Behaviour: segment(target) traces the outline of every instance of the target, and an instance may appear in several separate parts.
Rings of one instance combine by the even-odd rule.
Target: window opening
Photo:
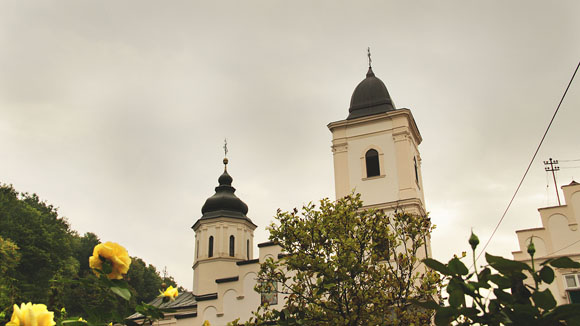
[[[248,239],[247,241],[246,245],[247,244],[246,248],[247,258],[249,261],[250,257],[250,250],[249,245],[250,247],[250,242]]]
[[[414,167],[416,183],[419,184],[418,173],[418,166],[416,157],[414,157]]]
[[[209,257],[213,257],[213,250],[214,240],[213,236],[210,236],[209,239],[208,256]]]
[[[229,255],[233,257],[235,253],[235,238],[232,234],[229,239]]]
[[[371,178],[369,177],[379,176],[380,174],[379,158],[378,153],[375,149],[371,149],[366,152],[365,157],[366,165],[367,177]]]

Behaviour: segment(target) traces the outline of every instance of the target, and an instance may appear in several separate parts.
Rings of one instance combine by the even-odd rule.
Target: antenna
[[[558,205],[561,206],[561,204],[558,189],[556,180],[555,175],[555,171],[559,171],[560,167],[554,165],[558,164],[558,160],[552,160],[552,158],[550,158],[548,159],[550,160],[542,162],[546,165],[549,165],[549,167],[545,167],[545,171],[550,172],[552,172],[553,178],[555,184],[555,188],[558,201]]]

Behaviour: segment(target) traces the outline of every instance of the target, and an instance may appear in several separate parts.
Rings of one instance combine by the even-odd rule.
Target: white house
[[[535,268],[539,268],[541,263],[548,259],[567,256],[576,261],[580,261],[580,231],[577,226],[580,218],[580,184],[573,181],[569,184],[561,187],[564,193],[565,205],[546,207],[538,209],[543,227],[520,230],[516,231],[518,239],[520,250],[512,253],[515,260],[531,264],[531,258],[527,252],[528,245],[532,239],[536,250],[534,257]],[[556,300],[558,305],[569,303],[580,303],[580,270],[572,269],[556,269],[555,274],[555,279],[549,287]]]

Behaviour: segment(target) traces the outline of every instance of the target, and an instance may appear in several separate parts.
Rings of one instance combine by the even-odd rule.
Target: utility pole
[[[559,171],[559,167],[557,166],[558,162],[558,160],[552,160],[552,158],[549,158],[549,161],[546,161],[542,162],[546,165],[549,165],[549,167],[545,167],[545,171],[552,172],[554,182],[558,201],[558,205],[561,206],[557,184],[555,176],[555,171]]]

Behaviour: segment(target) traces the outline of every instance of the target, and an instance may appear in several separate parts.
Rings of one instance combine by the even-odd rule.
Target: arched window
[[[235,253],[235,238],[232,234],[229,239],[229,255],[233,257]]]
[[[247,258],[249,261],[250,257],[250,250],[249,245],[250,247],[250,242],[248,239],[247,241],[246,245],[247,244],[246,248]]]
[[[375,149],[371,149],[366,152],[365,157],[367,176],[368,178],[381,175],[380,174],[379,157],[378,153]]]
[[[196,258],[200,257],[199,256],[199,240],[197,240],[196,245]]]
[[[213,257],[213,250],[214,240],[213,236],[210,236],[209,239],[208,253],[208,257]]]

